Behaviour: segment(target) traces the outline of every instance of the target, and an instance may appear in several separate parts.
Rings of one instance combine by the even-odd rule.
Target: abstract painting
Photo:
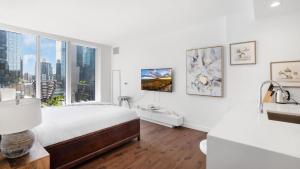
[[[273,62],[270,64],[270,68],[271,74],[270,72],[271,77],[271,81],[272,80],[276,81],[282,84],[282,86],[289,87],[300,87],[300,61],[286,61],[284,62]]]
[[[251,41],[249,42],[245,42],[230,44],[230,64],[233,65],[237,65],[252,64],[256,64],[256,41]]]
[[[223,46],[218,46],[216,47],[201,48],[195,49],[191,49],[187,50],[186,57],[186,86],[187,94],[196,95],[208,96],[219,97],[223,96]]]

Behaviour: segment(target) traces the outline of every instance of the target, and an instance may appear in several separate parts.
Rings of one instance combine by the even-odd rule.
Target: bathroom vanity
[[[298,124],[300,115],[300,106],[269,103],[264,105],[264,113],[259,113],[258,104],[246,104],[237,106],[231,109],[229,113],[227,113],[217,126],[214,127],[208,134],[207,169],[289,169],[300,169],[300,124]]]

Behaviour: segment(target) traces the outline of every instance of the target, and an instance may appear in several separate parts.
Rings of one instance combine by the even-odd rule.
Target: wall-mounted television
[[[170,68],[160,68],[158,69],[141,69],[141,89],[144,90],[156,91],[167,92],[172,92],[172,69]]]

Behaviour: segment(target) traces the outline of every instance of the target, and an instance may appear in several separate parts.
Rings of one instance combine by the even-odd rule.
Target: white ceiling
[[[268,17],[273,17],[279,15],[296,11],[299,11],[300,9],[300,0],[254,0],[254,10],[256,19]],[[275,8],[271,8],[270,5],[273,1],[277,1],[281,2],[281,4],[280,6]]]
[[[102,43],[113,44],[117,43],[120,39],[129,38],[136,36],[142,36],[148,34],[152,34],[171,31],[195,25],[200,25],[202,20],[207,20],[247,10],[254,7],[251,4],[249,7],[249,0],[0,0],[0,23],[22,27],[39,31],[71,37],[84,40]],[[255,0],[258,6],[257,1],[267,1],[265,0]],[[300,0],[288,0],[291,1],[300,1]]]

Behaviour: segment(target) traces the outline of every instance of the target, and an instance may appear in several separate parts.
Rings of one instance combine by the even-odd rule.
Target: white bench
[[[183,125],[184,120],[183,116],[171,111],[161,108],[153,109],[149,108],[146,106],[137,106],[137,112],[140,118],[140,119],[144,120],[158,124],[173,128],[174,127],[178,127]]]

